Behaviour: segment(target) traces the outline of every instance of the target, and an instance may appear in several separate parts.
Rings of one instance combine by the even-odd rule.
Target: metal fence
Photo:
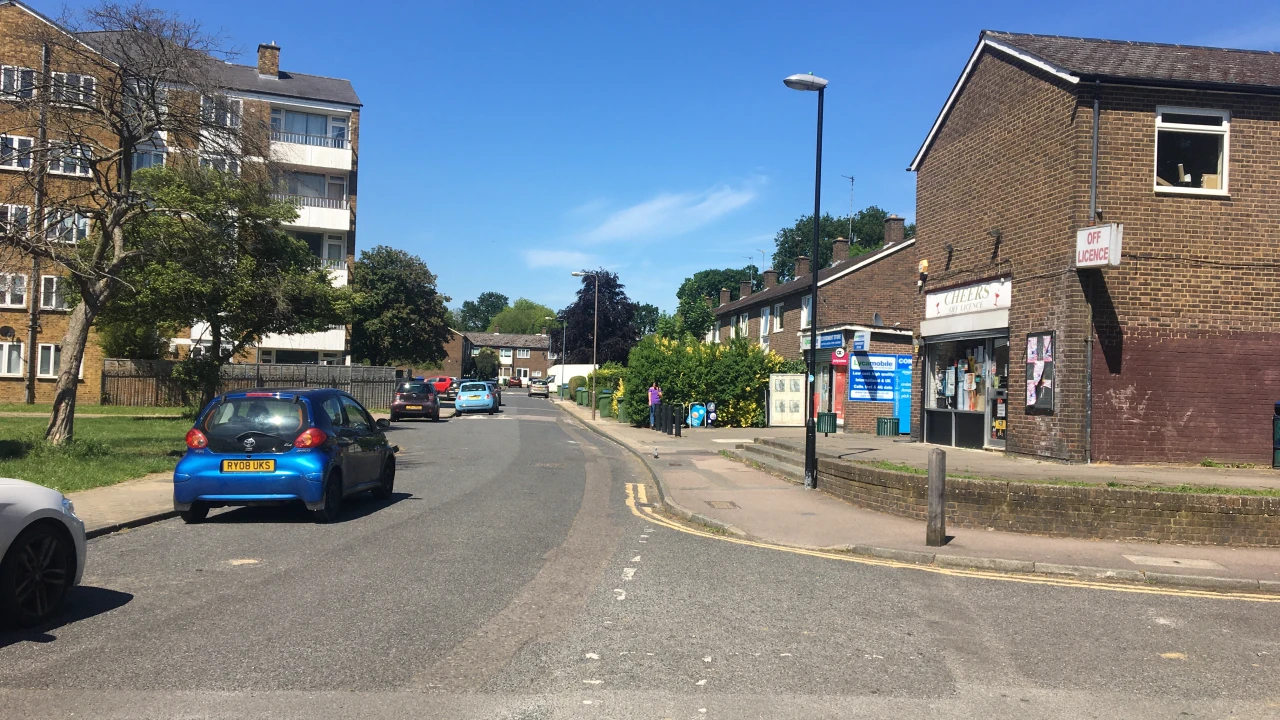
[[[396,383],[396,370],[389,367],[305,365],[301,364],[237,364],[225,365],[221,370],[220,392],[257,388],[303,387],[308,388],[334,388],[346,391],[368,408],[385,408],[390,406]],[[189,399],[172,376],[174,361],[154,360],[105,359],[102,377],[102,405],[177,407],[186,405]]]

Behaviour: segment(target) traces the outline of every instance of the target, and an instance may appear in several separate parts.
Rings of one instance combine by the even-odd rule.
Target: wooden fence
[[[304,365],[284,364],[237,364],[225,365],[221,370],[220,392],[257,388],[337,388],[347,392],[368,408],[385,408],[390,406],[396,383],[396,370],[389,367]],[[188,399],[182,389],[172,377],[173,361],[153,360],[105,359],[102,377],[102,405],[165,407],[178,407],[186,405]]]

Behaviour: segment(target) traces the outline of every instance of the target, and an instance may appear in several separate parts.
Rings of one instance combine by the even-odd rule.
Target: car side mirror
[[[390,428],[391,424],[389,420],[385,418],[377,419],[375,423],[378,429],[382,430],[386,430]]]

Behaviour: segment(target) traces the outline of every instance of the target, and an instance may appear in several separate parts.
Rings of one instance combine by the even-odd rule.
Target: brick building
[[[917,253],[924,282],[912,319],[924,346],[916,377],[925,441],[988,448],[1068,461],[1192,462],[1207,458],[1265,463],[1271,457],[1270,425],[1274,402],[1280,399],[1279,329],[1276,305],[1280,212],[1273,189],[1280,178],[1280,55],[1273,53],[1006,33],[985,31],[910,167],[917,175]]]
[[[904,239],[904,219],[891,215],[885,222],[885,245],[875,252],[849,258],[849,240],[837,239],[831,266],[818,271],[818,340],[815,402],[821,412],[834,412],[846,432],[874,432],[877,417],[898,416],[910,423],[910,396],[902,398],[906,405],[898,407],[892,385],[895,369],[886,370],[883,365],[895,366],[899,356],[909,369],[911,361],[913,312],[915,293],[915,239]],[[794,280],[778,285],[776,269],[763,271],[763,289],[753,293],[749,282],[742,282],[739,300],[730,302],[730,290],[722,289],[719,306],[713,308],[716,320],[707,340],[723,342],[743,336],[786,358],[807,361],[809,350],[809,316],[811,281],[808,257],[797,258]],[[849,367],[855,372],[851,393]],[[834,350],[844,348],[844,358]],[[890,385],[884,385],[886,372]]]
[[[499,356],[499,379],[505,382],[508,377],[519,377],[526,385],[531,378],[545,377],[554,356],[549,352],[550,338],[545,334],[519,334],[491,332],[465,332],[460,334],[463,340],[461,347],[462,357],[475,357],[482,348],[492,348]],[[445,346],[451,355],[444,363],[445,368],[452,367],[454,343],[450,343]]]

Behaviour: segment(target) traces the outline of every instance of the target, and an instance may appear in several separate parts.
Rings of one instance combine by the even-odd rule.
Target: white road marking
[[[604,680],[594,679],[589,680],[582,680],[583,683],[595,685],[602,684]]]
[[[233,559],[227,562],[233,566],[254,565],[261,563],[259,559],[244,558],[242,559]]]
[[[623,574],[622,578],[624,582],[629,581],[633,579],[637,568],[632,568],[628,567],[623,569]]]
[[[695,685],[702,686],[706,684],[706,679],[703,679],[696,682]]]
[[[790,653],[782,653],[778,656],[781,657],[792,657],[792,654]]]
[[[708,656],[702,658],[704,662],[708,663],[712,662],[712,657]]]
[[[631,562],[640,562],[641,558],[641,556],[637,555],[631,559]]]
[[[584,657],[587,659],[595,660],[599,660],[600,656],[595,653],[586,653]]]
[[[643,534],[639,536],[642,538],[647,538],[650,536],[646,534]]]
[[[1133,555],[1123,555],[1127,559],[1134,564],[1167,567],[1179,567],[1210,570],[1226,570],[1224,566],[1216,562],[1209,560],[1185,558]]]
[[[614,589],[613,591],[617,594],[615,599],[619,601],[625,600],[626,596],[626,592],[621,589]]]
[[[712,442],[717,443],[749,443],[753,442],[750,438],[730,438],[728,439],[713,439]]]

